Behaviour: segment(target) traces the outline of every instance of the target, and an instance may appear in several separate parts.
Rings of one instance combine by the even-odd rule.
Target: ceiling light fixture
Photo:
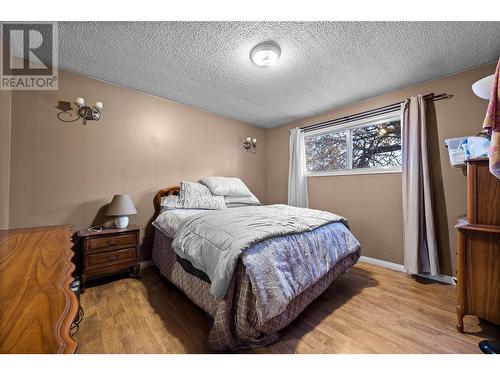
[[[254,47],[251,51],[250,56],[252,61],[258,66],[263,67],[267,67],[276,65],[281,53],[280,46],[276,43],[271,41],[267,41],[259,44]]]

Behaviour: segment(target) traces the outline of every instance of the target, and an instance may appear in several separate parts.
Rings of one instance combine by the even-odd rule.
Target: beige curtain
[[[405,268],[410,274],[427,273],[435,276],[439,274],[439,267],[432,204],[430,175],[429,171],[426,132],[426,106],[424,98],[420,95],[406,100],[402,105],[401,111],[402,115],[402,125],[403,165],[402,169],[404,230],[404,262]]]
[[[295,128],[290,131],[289,150],[289,168],[288,191],[288,205],[307,208],[309,206],[308,201],[307,178],[305,172],[305,157],[304,134],[301,129]]]

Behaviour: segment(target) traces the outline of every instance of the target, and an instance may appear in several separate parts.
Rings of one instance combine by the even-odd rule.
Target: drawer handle
[[[107,246],[109,247],[114,246],[118,244],[118,241],[116,240],[110,240],[107,242]]]
[[[110,256],[106,257],[106,258],[108,262],[112,262],[116,260],[118,257],[117,255],[113,256]]]

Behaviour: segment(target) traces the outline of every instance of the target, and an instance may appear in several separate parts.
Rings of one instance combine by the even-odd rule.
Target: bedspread
[[[211,293],[217,298],[223,298],[227,291],[238,260],[242,252],[261,241],[286,235],[307,232],[324,225],[335,222],[346,222],[343,217],[324,211],[301,208],[284,205],[270,205],[249,207],[234,208],[193,215],[184,220],[174,238],[173,249],[179,256],[190,261],[194,267],[206,273],[211,281]]]
[[[255,244],[243,253],[242,261],[246,268],[256,300],[256,310],[260,321],[264,322],[283,312],[291,300],[312,285],[336,265],[339,260],[359,249],[360,245],[356,238],[343,223],[336,222],[322,226],[311,231],[298,234],[293,234],[267,240]]]
[[[256,304],[250,281],[243,263],[239,261],[227,292],[223,299],[216,299],[210,292],[210,284],[184,271],[177,261],[175,254],[171,248],[171,239],[156,229],[153,250],[153,260],[162,275],[183,291],[187,297],[211,316],[213,321],[208,334],[208,341],[211,348],[219,351],[266,346],[279,338],[278,331],[284,328],[300,314],[307,306],[330,286],[332,282],[355,264],[360,256],[360,249],[347,255],[338,261],[336,265],[314,284],[302,292],[289,303],[285,310],[266,322],[259,321],[255,306]]]

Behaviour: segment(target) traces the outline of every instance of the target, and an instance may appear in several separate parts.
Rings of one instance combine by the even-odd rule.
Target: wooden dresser
[[[71,275],[74,269],[71,259],[73,255],[71,238],[72,231],[70,226],[54,226],[0,231],[0,353],[75,353],[77,345],[70,335],[71,326],[78,312],[78,301],[76,296],[70,289],[70,284],[73,280]]]
[[[464,332],[463,319],[464,315],[474,315],[491,322],[500,325],[500,181],[488,171],[488,158],[470,160],[467,164],[467,216],[460,219],[456,227],[458,231],[457,274],[457,315],[458,319],[457,328],[460,332]]]

